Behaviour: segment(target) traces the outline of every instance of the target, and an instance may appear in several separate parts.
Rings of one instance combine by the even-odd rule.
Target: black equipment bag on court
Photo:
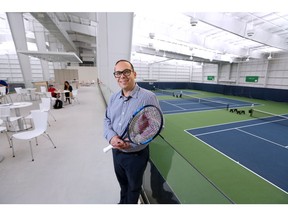
[[[63,107],[63,102],[61,100],[57,99],[53,107],[55,108],[53,109],[59,109]]]

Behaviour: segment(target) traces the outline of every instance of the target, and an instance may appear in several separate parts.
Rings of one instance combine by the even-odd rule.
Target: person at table
[[[7,82],[3,80],[0,80],[0,86],[5,86],[6,88],[6,94],[8,94],[8,92],[9,86]]]
[[[54,92],[58,90],[55,88],[54,87],[51,83],[48,87],[48,92],[51,92],[51,96],[55,98],[57,98],[57,93]]]
[[[70,105],[71,103],[70,98],[72,97],[72,93],[73,89],[71,85],[70,85],[68,81],[65,81],[64,84],[64,90],[70,91],[65,93],[66,101],[67,102],[68,101]]]

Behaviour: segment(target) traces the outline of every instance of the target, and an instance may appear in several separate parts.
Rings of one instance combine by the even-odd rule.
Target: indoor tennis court
[[[184,92],[181,97],[175,97],[175,99],[169,100],[161,100],[160,103],[162,110],[164,114],[169,114],[187,112],[197,111],[201,111],[217,109],[226,109],[226,110],[234,108],[239,108],[254,105],[253,103],[234,99],[231,99],[223,97],[210,97],[204,98],[196,97],[197,93],[190,92],[186,91],[185,95]]]
[[[159,137],[151,146],[153,152],[166,151],[160,155],[165,157],[160,159],[156,154],[151,157],[154,164],[164,170],[161,174],[170,182],[178,181],[177,186],[171,186],[181,202],[219,203],[287,203],[288,158],[287,139],[287,114],[282,118],[265,116],[260,118],[251,117],[249,111],[252,108],[268,110],[274,112],[287,113],[287,104],[269,101],[222,95],[197,91],[189,95],[198,95],[206,99],[229,104],[229,110],[219,107],[213,107],[183,98],[177,98],[170,95],[158,94],[165,118],[165,128],[162,133],[168,144]],[[193,197],[195,186],[208,192],[201,197],[197,193],[197,202]],[[229,111],[233,108],[240,110],[245,110],[245,114],[237,114]],[[175,171],[178,176],[172,175]],[[184,188],[187,183],[189,187]]]
[[[188,130],[186,130],[188,133],[196,137],[206,144],[210,146],[235,162],[242,165],[245,168],[253,172],[285,192],[288,193],[288,187],[287,183],[288,175],[288,146],[287,141],[288,139],[287,128],[284,124],[288,125],[288,118],[274,117],[267,117],[264,122],[263,119],[248,120],[232,123]]]

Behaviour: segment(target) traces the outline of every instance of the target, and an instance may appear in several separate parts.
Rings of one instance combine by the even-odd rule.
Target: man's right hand
[[[124,141],[118,136],[114,136],[110,141],[110,144],[114,147],[112,148],[121,149],[126,149],[130,147],[130,144],[129,143]]]

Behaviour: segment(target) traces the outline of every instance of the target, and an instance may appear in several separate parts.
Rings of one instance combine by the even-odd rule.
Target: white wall
[[[233,64],[228,63],[220,65],[214,64],[205,64],[202,66],[196,64],[192,65],[184,64],[170,64],[166,62],[154,65],[150,63],[137,61],[138,62],[132,62],[137,72],[137,81],[147,81],[172,82],[189,82],[208,83],[243,86],[272,88],[279,89],[288,89],[288,57],[282,58],[267,60],[252,60],[248,62],[233,63]],[[246,76],[259,76],[259,81],[254,83],[246,82]],[[215,80],[207,80],[208,76],[214,76]]]
[[[91,82],[92,80],[97,81],[98,75],[97,68],[95,67],[88,67],[82,66],[80,67],[70,66],[66,68],[69,69],[77,69],[78,71],[79,82],[83,81],[85,82],[89,81]]]

